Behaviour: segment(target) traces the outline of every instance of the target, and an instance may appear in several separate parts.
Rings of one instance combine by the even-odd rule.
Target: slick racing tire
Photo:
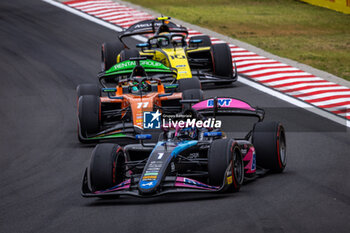
[[[140,57],[140,54],[138,50],[134,49],[125,49],[121,51],[120,56],[120,62],[128,60],[131,58],[138,57]]]
[[[101,65],[102,71],[106,71],[110,69],[111,67],[117,63],[117,57],[120,52],[124,49],[124,45],[119,41],[115,41],[117,42],[113,42],[103,43],[101,47]]]
[[[85,95],[80,97],[79,96],[78,107],[78,116],[79,122],[78,137],[80,141],[84,143],[89,141],[83,139],[88,137],[88,134],[93,134],[97,133],[100,127],[100,123],[101,107],[100,99],[98,96],[90,95]],[[81,135],[83,138],[79,137],[81,133]],[[80,130],[80,134],[79,133]]]
[[[255,124],[252,135],[252,143],[255,148],[256,152],[256,159],[257,165],[261,167],[266,169],[270,169],[271,171],[279,173],[283,171],[286,165],[286,141],[285,132],[283,126],[278,122],[260,122]]]
[[[227,79],[233,79],[233,72],[232,57],[230,49],[228,45],[229,44],[223,43],[225,44],[215,44],[211,46],[211,54],[212,58],[213,70],[214,75],[220,76],[227,77]]]
[[[80,96],[87,95],[101,96],[101,90],[98,85],[92,84],[80,84],[79,86],[78,84],[76,91],[77,89],[77,94],[78,100]]]
[[[213,141],[209,150],[208,155],[208,166],[209,184],[215,186],[223,186],[224,182],[228,185],[226,191],[231,192],[235,192],[239,191],[244,179],[244,168],[243,159],[241,154],[240,149],[233,139],[219,139]],[[227,177],[224,181],[225,173],[227,173]]]
[[[200,101],[204,99],[203,95],[203,91],[200,89],[189,89],[191,90],[186,90],[182,92],[182,99],[185,100],[196,100],[194,99],[200,100]]]
[[[193,77],[191,78],[187,78],[179,79],[178,82],[178,91],[181,92],[186,91],[184,90],[197,89],[201,89],[201,84],[198,78],[197,77]]]
[[[205,35],[200,35],[202,36],[192,36],[190,39],[189,43],[191,43],[192,40],[198,40],[198,39],[202,40],[202,44],[201,42],[198,47],[210,47],[212,44],[209,36]]]
[[[125,171],[125,155],[123,149],[119,145],[115,144],[107,143],[102,144],[98,144],[93,151],[92,154],[88,171],[90,182],[92,192],[101,191],[112,187],[124,181]]]

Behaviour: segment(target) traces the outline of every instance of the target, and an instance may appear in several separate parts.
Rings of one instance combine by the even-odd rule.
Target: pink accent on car
[[[250,147],[249,150],[243,159],[243,161],[251,161],[253,157],[253,153],[255,150],[255,148],[254,147]]]
[[[177,177],[175,184],[175,187],[181,187],[194,188],[206,190],[217,190],[220,188],[216,186],[211,186],[200,182],[196,180],[191,179],[183,177]]]
[[[245,167],[245,171],[246,169],[245,173],[255,173],[256,171],[256,167],[253,168],[255,169],[252,169],[253,165],[253,155],[255,151],[255,148],[254,147],[250,147],[249,150],[243,160],[244,161],[249,161],[247,165]]]
[[[255,111],[255,109],[253,108],[248,104],[240,100],[235,99],[231,98],[218,98],[218,105],[222,107],[231,108],[243,109],[253,111]],[[213,108],[213,99],[209,99],[200,102],[192,106],[193,109],[198,110],[208,109]]]
[[[97,191],[93,193],[97,194],[102,193],[106,193],[115,191],[125,189],[129,189],[130,187],[130,179],[129,179],[125,181],[124,181],[121,183],[113,187],[116,187],[114,188],[101,191]]]

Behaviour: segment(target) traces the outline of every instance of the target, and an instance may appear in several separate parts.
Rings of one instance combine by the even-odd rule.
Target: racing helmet
[[[168,26],[164,24],[162,24],[158,29],[158,34],[161,35],[161,33],[170,33],[170,30]]]
[[[163,33],[159,33],[159,36],[161,37],[157,37],[157,42],[160,47],[165,47],[169,45],[169,41],[170,33],[168,32],[161,32]]]
[[[177,137],[180,138],[185,139],[194,140],[198,138],[198,129],[195,127],[188,127],[180,129],[179,129],[177,133]]]

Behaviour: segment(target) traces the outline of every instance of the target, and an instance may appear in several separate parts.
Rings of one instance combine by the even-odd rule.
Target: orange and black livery
[[[132,58],[132,59],[116,64],[107,71],[99,74],[101,87],[93,84],[82,84],[77,87],[78,101],[78,137],[81,142],[94,142],[106,139],[114,139],[121,143],[135,140],[135,135],[144,132],[143,121],[143,113],[157,111],[161,113],[178,113],[182,111],[183,105],[180,100],[187,99],[204,99],[199,80],[195,78],[188,79],[176,80],[176,71],[158,62],[144,58]],[[174,82],[167,82],[172,78]],[[167,80],[166,84],[163,80]]]

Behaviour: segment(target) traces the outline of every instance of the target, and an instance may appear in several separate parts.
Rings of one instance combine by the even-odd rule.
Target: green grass
[[[323,8],[310,5],[294,0],[127,0],[130,2],[152,9],[165,15],[174,17],[190,23],[198,25],[254,45],[279,56],[289,58],[297,61],[328,72],[348,80],[350,80],[350,15],[347,15]]]

